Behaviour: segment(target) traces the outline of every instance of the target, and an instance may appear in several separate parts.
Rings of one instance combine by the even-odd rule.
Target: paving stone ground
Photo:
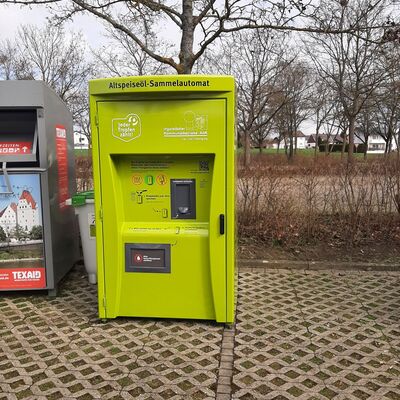
[[[358,399],[400,399],[400,273],[293,271],[258,269],[249,269],[239,272],[239,288],[234,355],[233,399]]]
[[[70,273],[61,288],[59,297],[52,299],[44,295],[33,294],[26,296],[0,294],[0,399],[152,399],[215,399],[215,393],[223,326],[209,322],[120,318],[103,323],[97,320],[96,287],[88,284],[83,270],[78,268]]]
[[[120,318],[104,323],[97,321],[96,287],[88,284],[83,269],[79,266],[69,274],[62,285],[59,296],[54,299],[35,293],[0,294],[0,399],[219,399],[274,399],[278,400],[305,399],[379,399],[400,400],[400,272],[343,272],[255,269],[240,269],[238,277],[237,324],[229,329],[211,322]]]

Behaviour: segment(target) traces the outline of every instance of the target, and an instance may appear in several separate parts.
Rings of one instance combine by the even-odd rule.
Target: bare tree
[[[270,132],[273,119],[286,103],[288,99],[285,94],[280,96],[281,91],[277,84],[279,77],[292,61],[283,60],[287,55],[280,44],[272,39],[270,31],[262,40],[259,31],[254,31],[242,36],[242,40],[238,42],[241,49],[238,57],[241,61],[235,72],[238,89],[238,129],[245,148],[245,165],[249,166],[252,142],[258,142],[259,148]]]
[[[385,153],[390,152],[394,143],[399,152],[400,117],[400,50],[397,46],[389,45],[384,48],[382,53],[383,65],[387,73],[386,80],[379,90],[375,107],[374,129],[376,133],[383,137],[386,143]]]
[[[306,17],[314,14],[315,8],[313,0],[195,0],[164,1],[154,0],[138,0],[132,1],[109,0],[0,0],[0,3],[29,5],[46,4],[61,21],[71,18],[78,13],[85,12],[93,15],[107,24],[117,31],[123,33],[139,46],[142,51],[160,63],[168,65],[174,69],[180,74],[190,74],[194,65],[204,54],[207,49],[218,39],[229,33],[247,29],[269,29],[291,31],[324,33],[353,32],[353,27],[348,27],[344,30],[339,27],[321,27],[307,25],[306,19],[297,17]],[[179,39],[167,54],[162,51],[165,47],[159,48],[146,40],[150,31],[160,37],[161,33],[156,31],[160,25],[167,26],[169,30],[175,30]],[[385,0],[375,0],[379,3]]]
[[[363,146],[364,159],[367,159],[368,144],[370,136],[377,133],[377,116],[379,99],[374,96],[366,102],[363,108],[359,114],[355,124],[355,132],[354,130],[355,137],[359,139]]]
[[[284,138],[285,142],[285,153],[287,154],[288,160],[292,160],[297,151],[297,142],[299,127],[309,116],[311,111],[311,102],[312,96],[311,89],[312,85],[309,73],[309,67],[305,62],[297,61],[290,64],[279,76],[277,84],[282,97],[286,99],[284,104],[277,114],[275,119],[276,123],[279,127],[280,132],[280,136]],[[297,54],[294,58],[298,58]]]
[[[35,79],[44,81],[68,104],[73,112],[81,107],[81,94],[86,90],[87,82],[94,72],[94,65],[86,60],[87,51],[79,34],[73,34],[68,38],[62,27],[49,25],[42,29],[29,25],[21,27],[13,43],[7,41],[0,46],[2,53],[6,55],[5,60],[2,64],[4,71],[6,65],[7,72],[3,74],[3,79]]]
[[[261,145],[269,134],[274,116],[283,106],[286,99],[280,96],[280,90],[277,86],[278,79],[282,72],[290,65],[291,61],[287,61],[286,42],[284,35],[277,35],[269,30],[253,30],[251,31],[234,33],[231,38],[222,43],[219,53],[207,55],[213,72],[229,74],[234,74],[236,79],[238,92],[238,130],[239,138],[245,149],[244,163],[247,167],[250,163],[251,147],[253,142]]]
[[[319,149],[320,136],[320,132],[323,125],[331,115],[333,111],[335,104],[332,98],[332,92],[323,79],[322,80],[318,74],[319,73],[315,73],[313,81],[313,87],[311,90],[311,109],[314,113],[315,119],[315,128],[316,126],[315,140],[314,157],[317,157],[317,153]]]
[[[348,125],[346,117],[344,115],[341,103],[337,97],[335,97],[333,92],[330,92],[327,98],[327,102],[324,104],[322,113],[324,116],[321,126],[324,132],[324,136],[320,136],[319,145],[323,145],[325,156],[327,156],[333,151],[335,147],[341,143],[342,159],[344,156],[345,150],[347,146],[347,135]]]
[[[141,50],[137,43],[133,41],[123,32],[107,27],[107,33],[106,37],[110,41],[98,49],[92,50],[93,55],[96,62],[99,75],[125,76],[134,75],[152,75],[161,74],[174,70],[168,65],[160,63]],[[148,32],[145,37],[146,45],[156,48],[162,48],[163,43],[157,40],[153,32]]]
[[[16,68],[15,62],[16,63],[15,55],[17,50],[9,39],[0,45],[0,78],[6,80],[10,80],[15,76],[14,72]]]
[[[0,45],[0,65],[1,79],[34,79],[44,81],[65,101],[73,115],[76,130],[80,131],[84,129],[86,137],[90,138],[90,131],[87,130],[88,122],[87,85],[88,79],[94,75],[94,64],[87,60],[87,49],[79,34],[67,35],[62,27],[49,24],[42,29],[30,25],[22,26],[13,42],[8,41]]]
[[[379,1],[372,3],[366,0],[357,0],[350,2],[342,0],[340,1],[322,1],[320,10],[316,16],[319,27],[332,26],[343,32],[337,35],[328,35],[324,37],[312,34],[312,40],[308,44],[308,54],[313,61],[320,75],[332,89],[336,91],[342,105],[343,111],[348,121],[348,161],[353,162],[355,124],[358,115],[369,98],[373,96],[379,86],[385,78],[385,69],[381,67],[379,55],[383,31],[371,28],[365,28],[384,24],[384,13],[387,2]],[[351,26],[354,30],[353,34],[344,33],[346,28]]]
[[[189,74],[196,62],[215,41],[225,34],[245,29],[272,26],[278,17],[289,23],[297,16],[305,13],[308,5],[311,11],[311,0],[300,2],[288,0],[283,5],[281,1],[261,0],[228,0],[224,1],[212,0],[183,0],[177,1],[139,0],[133,1],[111,0],[0,0],[0,3],[6,3],[30,5],[39,4],[47,4],[61,22],[79,13],[86,12],[95,16],[117,31],[125,35],[150,57],[163,64],[170,66],[180,74]],[[163,52],[167,46],[159,47],[159,42],[153,44],[147,37],[156,35],[161,39],[162,33],[158,31],[164,25],[168,30],[177,32],[178,42],[171,46],[169,54]]]

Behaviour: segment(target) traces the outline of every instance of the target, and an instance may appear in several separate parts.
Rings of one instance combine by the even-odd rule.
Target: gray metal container
[[[72,117],[66,106],[53,90],[41,81],[1,81],[0,86],[0,174],[3,184],[0,188],[0,195],[3,202],[3,210],[0,210],[0,227],[2,214],[12,214],[12,210],[16,209],[15,225],[13,229],[14,218],[11,223],[4,217],[4,227],[8,228],[6,241],[0,251],[20,246],[22,251],[38,244],[32,239],[24,243],[21,238],[22,234],[32,237],[33,224],[32,219],[37,218],[38,206],[41,206],[40,224],[42,228],[43,252],[43,261],[45,272],[45,283],[34,282],[35,274],[25,273],[31,269],[24,267],[24,262],[29,267],[29,253],[14,269],[0,265],[0,290],[41,289],[49,290],[49,295],[56,295],[58,284],[79,257],[78,231],[74,210],[62,202],[76,193],[73,127]],[[40,200],[34,200],[30,195],[31,181],[35,176],[40,184]],[[7,273],[9,278],[16,279],[7,286]],[[20,147],[27,143],[23,151]],[[28,281],[32,275],[34,281]],[[4,208],[8,204],[9,211]],[[13,238],[13,234],[17,235],[17,239]],[[42,263],[40,270],[44,272]],[[1,282],[3,270],[3,285]],[[26,211],[27,204],[30,209]]]

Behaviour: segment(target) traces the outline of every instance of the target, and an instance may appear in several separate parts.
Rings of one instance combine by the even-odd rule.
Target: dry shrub
[[[296,156],[289,163],[285,154],[256,154],[252,156],[251,166],[244,167],[244,158],[242,154],[239,154],[237,158],[238,172],[239,176],[249,170],[256,169],[263,169],[266,173],[270,170],[278,174],[286,176],[297,175],[307,168],[317,168],[320,174],[329,174],[334,170],[338,169],[342,164],[342,160],[336,156],[331,156],[319,155],[316,159],[312,156]]]
[[[85,191],[93,189],[93,180],[92,161],[91,157],[84,156],[80,156],[75,158],[76,177],[77,187],[77,191]]]
[[[261,169],[255,169],[254,171],[250,171],[246,174],[242,174],[237,183],[238,195],[238,222],[239,234],[245,236],[254,236],[256,232],[257,239],[261,239],[265,240],[272,238],[279,243],[283,242],[286,237],[295,234],[297,222],[296,219],[296,207],[291,194],[290,182],[280,177],[279,174],[267,174]],[[290,224],[286,222],[290,220]]]
[[[400,238],[400,164],[396,159],[378,160],[371,162],[359,162],[353,165],[345,163],[327,164],[316,163],[293,164],[289,166],[290,174],[281,171],[288,166],[263,165],[259,158],[247,169],[242,168],[239,172],[237,209],[238,213],[238,230],[240,236],[275,243],[297,245],[308,243],[325,243],[330,246],[354,245],[380,241],[393,242]]]
[[[329,246],[353,245],[384,241],[390,243],[400,239],[400,162],[395,158],[370,160],[366,162],[358,162],[350,166],[333,157],[320,157],[315,160],[311,157],[297,158],[294,163],[288,165],[284,156],[262,155],[254,158],[249,168],[243,168],[239,162],[237,186],[237,216],[239,237],[252,239],[270,243],[299,245],[307,243],[323,243]],[[79,191],[93,189],[92,164],[90,157],[76,157],[77,186]]]

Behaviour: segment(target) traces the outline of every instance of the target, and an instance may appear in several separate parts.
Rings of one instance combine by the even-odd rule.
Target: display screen
[[[125,254],[126,258],[125,269],[126,272],[140,272],[163,273],[169,273],[171,265],[170,254],[170,244],[153,244],[127,243],[125,246]]]
[[[130,251],[132,256],[131,261],[133,266],[150,267],[157,268],[164,267],[165,263],[165,249],[135,249]]]
[[[36,123],[37,118],[35,110],[0,110],[0,155],[15,155],[32,154],[35,135]]]

